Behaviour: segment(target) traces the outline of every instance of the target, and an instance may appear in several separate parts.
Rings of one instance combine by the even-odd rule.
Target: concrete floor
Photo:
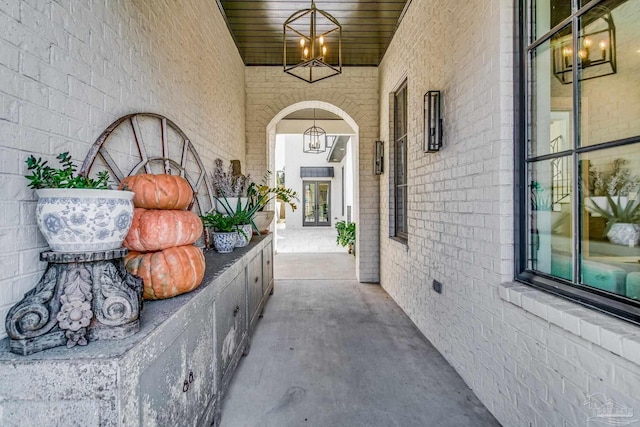
[[[278,254],[275,258],[275,292],[269,302],[253,336],[250,354],[242,360],[223,404],[221,427],[358,426],[374,427],[381,426],[499,426],[496,421],[452,368],[423,336],[379,285],[357,283],[354,278],[354,257],[344,254]]]
[[[276,253],[347,253],[347,248],[336,244],[337,231],[332,227],[313,227],[291,228],[282,228],[283,224],[278,224],[275,235],[276,243]]]

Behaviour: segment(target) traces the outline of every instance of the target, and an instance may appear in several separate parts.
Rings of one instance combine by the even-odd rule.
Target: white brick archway
[[[295,109],[321,106],[345,119],[348,124],[358,131],[358,141],[356,155],[355,181],[357,188],[354,194],[357,198],[358,242],[357,276],[361,282],[379,282],[380,252],[380,176],[374,174],[374,154],[375,140],[379,139],[380,131],[378,119],[378,74],[376,68],[347,68],[341,75],[309,85],[282,72],[281,67],[247,67],[245,71],[246,87],[246,170],[254,176],[261,176],[269,167],[270,152],[273,148],[267,129]]]
[[[339,107],[327,102],[315,100],[308,100],[295,103],[284,108],[273,117],[266,128],[266,136],[268,144],[267,149],[267,160],[268,170],[275,170],[275,158],[276,128],[278,123],[287,116],[294,112],[305,109],[319,109],[328,111],[335,114],[341,118],[350,126],[353,131],[352,144],[353,153],[351,167],[353,171],[353,192],[354,196],[353,205],[353,221],[359,224],[359,204],[358,200],[359,176],[357,172],[359,169],[359,127],[355,120],[347,113]],[[356,250],[356,265],[360,266],[359,258],[360,256],[360,251]],[[359,281],[362,276],[359,267],[356,270],[356,276]],[[358,226],[357,231],[357,241],[360,241],[360,229]]]

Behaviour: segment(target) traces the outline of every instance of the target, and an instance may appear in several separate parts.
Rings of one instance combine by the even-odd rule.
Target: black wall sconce
[[[597,6],[581,18],[582,32],[577,39],[577,61],[579,72],[578,78],[580,81],[617,73],[617,65],[615,39],[615,25],[609,9],[603,6]],[[560,35],[552,40],[553,52],[553,68],[554,74],[562,84],[569,84],[573,82],[574,55],[573,34],[569,33]]]
[[[384,170],[384,145],[383,141],[377,140],[375,143],[375,155],[374,172],[377,176],[383,174]]]
[[[442,137],[443,131],[442,127],[441,104],[441,91],[428,91],[424,96],[424,141],[423,152],[436,152],[440,150],[442,146]]]

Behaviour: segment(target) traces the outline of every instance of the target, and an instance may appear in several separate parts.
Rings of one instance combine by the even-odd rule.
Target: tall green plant
[[[254,221],[255,216],[259,209],[259,206],[251,206],[249,203],[243,206],[240,198],[238,198],[235,209],[232,208],[230,203],[226,197],[222,196],[223,197],[215,197],[216,201],[222,206],[226,213],[225,215],[233,218],[237,225],[251,224],[252,228],[260,234],[260,233]]]
[[[249,205],[252,207],[257,207],[257,211],[261,211],[271,200],[276,199],[289,204],[294,212],[297,208],[294,200],[299,202],[299,200],[297,192],[289,188],[283,186],[269,187],[269,179],[272,172],[267,170],[263,176],[261,183],[257,184],[253,182],[248,186],[247,195],[249,198]]]
[[[338,233],[336,240],[336,243],[342,246],[346,246],[355,244],[356,236],[356,225],[354,222],[338,221],[335,226]]]

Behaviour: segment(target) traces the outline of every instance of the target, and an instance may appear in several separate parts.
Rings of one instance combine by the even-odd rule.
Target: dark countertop
[[[198,295],[206,290],[216,290],[210,286],[224,286],[224,284],[213,282],[245,255],[261,244],[270,235],[253,236],[249,245],[242,248],[237,248],[229,254],[221,254],[212,249],[204,251],[206,266],[203,282],[199,287],[188,293],[164,300],[144,301],[140,319],[140,331],[131,336],[120,340],[104,340],[92,341],[86,346],[79,346],[69,349],[63,346],[42,351],[26,356],[19,355],[9,351],[9,337],[0,341],[0,363],[14,361],[26,362],[31,361],[85,359],[116,358],[121,356],[147,337],[160,325]]]

